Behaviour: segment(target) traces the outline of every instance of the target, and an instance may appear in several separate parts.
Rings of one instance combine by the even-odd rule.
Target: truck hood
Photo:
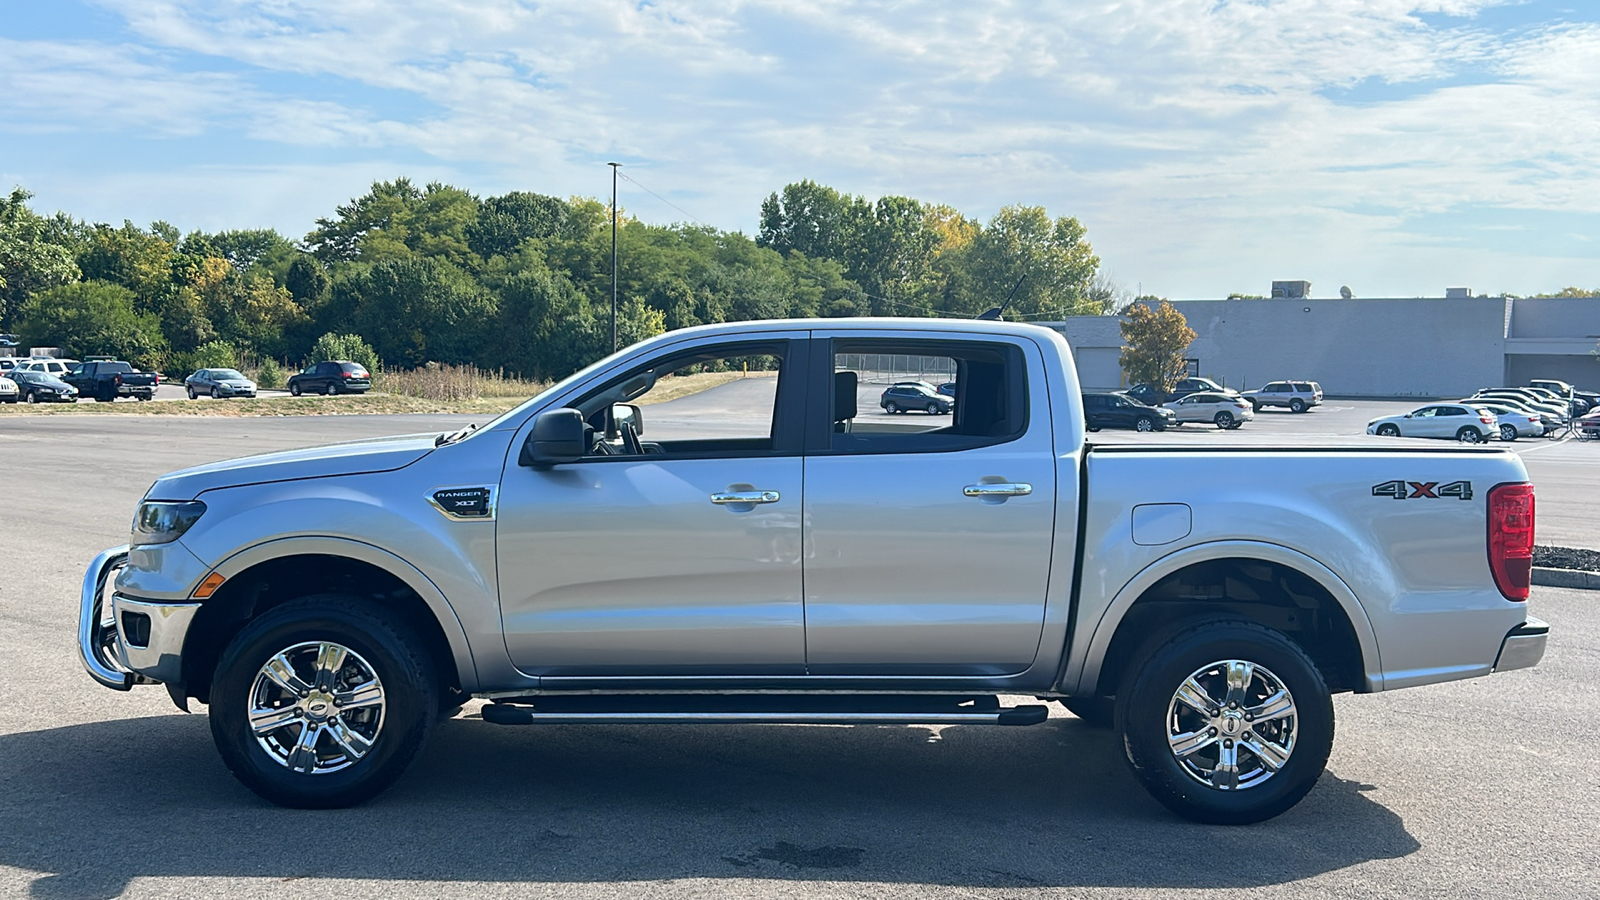
[[[372,439],[226,460],[168,473],[157,480],[146,495],[149,500],[190,500],[211,489],[312,478],[375,473],[396,470],[412,464],[434,450],[437,432]]]

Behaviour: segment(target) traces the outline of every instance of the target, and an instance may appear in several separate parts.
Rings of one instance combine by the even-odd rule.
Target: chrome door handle
[[[965,486],[963,492],[965,496],[982,498],[987,497],[999,497],[1022,496],[1030,495],[1033,489],[1031,484],[1023,483],[984,483]]]
[[[774,503],[780,501],[780,494],[776,491],[769,491],[755,490],[753,491],[736,491],[716,492],[711,495],[711,502],[718,505],[739,504],[761,504]]]

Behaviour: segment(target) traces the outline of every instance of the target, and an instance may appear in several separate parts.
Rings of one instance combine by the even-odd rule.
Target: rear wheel
[[[1335,733],[1331,695],[1319,671],[1301,648],[1281,633],[1253,623],[1226,619],[1183,623],[1148,642],[1132,662],[1130,682],[1117,695],[1116,720],[1132,772],[1158,801],[1186,819],[1217,824],[1247,824],[1271,818],[1297,804],[1316,783],[1325,766]]]
[[[1506,442],[1511,442],[1516,440],[1519,435],[1515,426],[1510,424],[1502,424],[1499,429],[1499,433],[1501,441]]]
[[[1474,444],[1479,443],[1483,440],[1483,436],[1477,429],[1470,426],[1463,426],[1456,434],[1457,440],[1463,443]]]
[[[886,411],[890,414],[897,414],[900,410],[899,405],[892,401],[885,406]]]
[[[216,671],[210,704],[210,725],[215,743],[230,771],[251,790],[270,802],[293,808],[335,808],[359,804],[380,792],[402,774],[423,744],[441,708],[433,663],[410,628],[380,607],[349,596],[323,595],[304,598],[271,610],[245,626],[223,652]]]
[[[1290,400],[1289,407],[1293,413],[1302,413],[1306,411],[1307,407],[1306,403],[1301,399],[1295,398]]]
[[[1220,411],[1214,416],[1214,421],[1217,427],[1221,429],[1229,429],[1234,427],[1234,416],[1230,413],[1226,411]]]

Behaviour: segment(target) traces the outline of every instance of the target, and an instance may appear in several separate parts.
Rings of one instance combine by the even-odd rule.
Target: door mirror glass
[[[620,430],[623,425],[631,425],[636,435],[644,434],[644,426],[641,408],[636,405],[624,403],[617,403],[612,405],[611,410],[612,422],[615,429]]]
[[[586,451],[585,424],[581,413],[577,409],[563,408],[544,411],[536,419],[519,456],[519,465],[541,468],[574,462],[583,457]]]

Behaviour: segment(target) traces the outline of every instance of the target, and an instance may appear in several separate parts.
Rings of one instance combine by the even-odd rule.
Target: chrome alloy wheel
[[[1297,731],[1297,712],[1293,698],[1281,679],[1264,667],[1242,660],[1230,659],[1213,662],[1197,670],[1182,682],[1170,701],[1167,714],[1167,737],[1169,747],[1183,772],[1202,784],[1223,791],[1244,790],[1264,783],[1285,766],[1294,750]]]
[[[290,647],[270,658],[256,674],[249,696],[248,720],[258,743],[274,761],[294,771],[307,774],[327,774],[355,764],[372,750],[383,728],[386,705],[385,692],[372,666],[357,653],[335,642],[305,642]]]

